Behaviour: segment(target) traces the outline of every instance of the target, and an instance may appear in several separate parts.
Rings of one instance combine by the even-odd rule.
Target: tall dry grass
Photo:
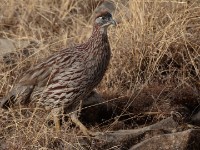
[[[143,0],[128,1],[124,0],[115,0],[117,9],[114,15],[118,22],[118,27],[109,29],[109,37],[112,49],[112,58],[109,69],[104,79],[97,89],[102,93],[117,93],[121,95],[131,94],[137,92],[145,86],[152,84],[172,84],[175,88],[179,86],[190,86],[196,90],[200,90],[200,76],[199,72],[200,68],[200,43],[199,39],[200,31],[200,4],[196,2],[187,3],[183,1],[165,1],[157,0],[153,1]],[[50,0],[37,0],[33,1],[25,0],[0,0],[0,37],[13,40],[18,40],[33,41],[37,42],[37,46],[32,48],[36,51],[27,58],[20,58],[14,66],[8,66],[5,64],[0,64],[0,89],[1,95],[5,95],[12,87],[14,83],[23,73],[23,72],[55,51],[83,41],[90,36],[92,28],[91,14],[99,2],[94,0],[81,1],[71,0]],[[23,109],[18,109],[2,114],[5,118],[0,120],[0,143],[12,149],[44,149],[54,147],[56,144],[65,147],[71,144],[72,141],[76,143],[76,133],[75,129],[68,130],[68,125],[64,126],[62,130],[62,134],[56,134],[52,128],[47,128],[45,124],[46,112],[40,111],[41,116],[33,115],[31,111],[23,116]],[[80,145],[78,142],[75,148],[81,149]],[[61,140],[63,144],[59,144]]]

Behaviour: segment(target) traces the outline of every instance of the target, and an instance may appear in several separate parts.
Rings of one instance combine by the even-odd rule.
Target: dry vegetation
[[[200,6],[198,2],[189,3],[176,1],[171,2],[167,1],[156,0],[151,2],[136,0],[128,2],[128,0],[116,0],[117,9],[114,15],[118,22],[118,27],[109,29],[109,37],[112,49],[112,60],[108,71],[98,90],[107,100],[120,105],[122,110],[122,116],[132,110],[136,112],[139,111],[148,114],[154,114],[154,119],[159,119],[165,117],[165,111],[169,109],[169,105],[163,105],[163,102],[170,103],[169,98],[177,101],[184,95],[191,97],[199,94],[200,86]],[[30,49],[31,55],[25,58],[23,54],[18,56],[18,61],[11,65],[0,63],[0,96],[5,95],[12,87],[16,79],[22,75],[24,71],[31,67],[39,61],[58,50],[83,41],[90,36],[92,27],[91,20],[91,14],[99,2],[96,0],[89,0],[85,1],[81,0],[36,0],[32,1],[26,0],[0,0],[0,37],[13,40],[29,41],[33,43]],[[48,113],[42,110],[36,110],[21,108],[0,113],[3,117],[0,120],[0,141],[1,149],[57,149],[65,148],[73,143],[77,143],[73,149],[82,149],[76,138],[81,134],[67,122],[63,125],[61,133],[57,134],[52,128],[47,126],[46,119]],[[93,126],[91,130],[105,131],[114,129],[112,121],[105,126]],[[142,109],[144,103],[146,108],[152,106],[148,110]],[[184,101],[190,103],[189,99],[185,98]],[[195,105],[199,103],[195,99]],[[127,128],[131,126],[129,121]],[[19,53],[22,50],[18,49]],[[180,94],[177,97],[176,93]]]

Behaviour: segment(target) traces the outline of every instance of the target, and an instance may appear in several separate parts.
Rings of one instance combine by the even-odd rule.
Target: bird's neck
[[[92,49],[94,56],[96,52],[96,54],[105,53],[105,51],[111,50],[110,49],[107,33],[107,28],[103,28],[94,26],[92,34],[89,40],[92,48],[91,51]]]
[[[92,35],[98,35],[107,36],[107,27],[103,27],[95,26],[94,24]]]
[[[89,39],[84,43],[76,46],[76,48],[81,50],[82,51],[89,51],[87,52],[92,58],[93,56],[94,55],[100,55],[104,53],[106,52],[104,51],[109,51],[110,49],[107,33],[107,29],[105,28],[106,29],[101,29],[101,27],[95,26],[94,25],[92,33]],[[85,57],[87,57],[86,54]]]
[[[90,61],[94,61],[96,63],[100,63],[98,62],[105,61],[107,65],[108,61],[109,63],[111,53],[110,51],[110,47],[107,34],[108,33],[102,32],[100,27],[94,27],[93,30],[92,34],[88,41],[86,45],[90,47],[88,50],[89,51],[91,51],[87,53],[89,54],[87,59]],[[97,60],[99,61],[96,61]]]
[[[109,62],[111,54],[110,46],[109,43],[107,33],[103,32],[102,31],[100,28],[94,28],[93,31],[92,35],[88,41],[89,42],[85,45],[88,45],[88,52],[86,57],[87,61],[85,65],[87,69],[88,70],[91,78],[89,79],[94,82],[90,83],[92,84],[94,88],[102,79],[107,69]]]
[[[94,26],[93,29],[92,34],[89,40],[90,41],[93,43],[90,43],[98,49],[98,46],[105,46],[109,45],[109,43],[107,33],[107,28],[103,28],[98,26]]]

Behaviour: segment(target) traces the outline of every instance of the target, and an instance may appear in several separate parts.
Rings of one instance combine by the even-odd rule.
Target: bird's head
[[[112,25],[116,26],[116,22],[112,17],[111,13],[110,13],[106,11],[96,14],[94,22],[95,26],[100,28],[100,29],[104,31],[106,29],[107,29],[108,26]]]

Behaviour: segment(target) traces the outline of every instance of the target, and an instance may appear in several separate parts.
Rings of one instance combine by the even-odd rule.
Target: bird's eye
[[[106,18],[107,17],[103,16],[102,19],[105,20]]]
[[[104,16],[100,17],[98,18],[104,20],[107,18]]]

